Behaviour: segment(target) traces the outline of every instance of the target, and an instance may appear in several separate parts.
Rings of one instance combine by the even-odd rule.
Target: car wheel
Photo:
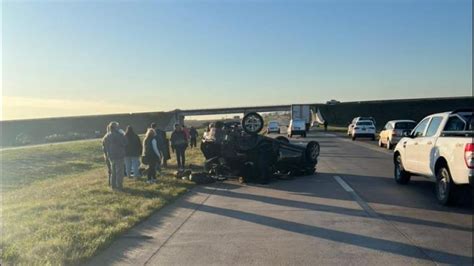
[[[320,153],[320,146],[318,142],[314,141],[310,141],[307,145],[305,151],[307,160],[311,162],[312,163],[316,163]]]
[[[443,166],[437,171],[436,178],[436,186],[435,184],[436,195],[438,202],[443,205],[448,205],[452,203],[453,202],[455,185],[452,181],[452,179],[449,170],[447,166]]]
[[[411,176],[409,172],[405,171],[402,162],[401,157],[402,156],[398,155],[397,156],[394,163],[394,175],[395,181],[399,184],[407,184],[410,180]]]
[[[393,149],[392,148],[392,143],[391,145],[389,138],[387,141],[386,148],[389,150]]]
[[[259,114],[255,112],[252,112],[245,115],[242,120],[242,127],[245,132],[249,134],[258,134],[262,130],[264,126],[264,122],[263,118]]]
[[[379,147],[383,147],[382,139],[380,138],[379,137],[378,145]]]

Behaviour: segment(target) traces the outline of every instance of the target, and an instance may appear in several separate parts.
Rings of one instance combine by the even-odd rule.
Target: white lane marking
[[[335,180],[348,192],[354,192],[354,191],[342,178],[338,176],[334,176]]]

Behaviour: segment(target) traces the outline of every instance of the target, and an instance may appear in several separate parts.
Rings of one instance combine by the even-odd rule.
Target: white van
[[[288,127],[288,131],[287,134],[289,138],[293,137],[293,135],[299,135],[303,137],[306,137],[306,124],[305,120],[297,119],[291,119]]]

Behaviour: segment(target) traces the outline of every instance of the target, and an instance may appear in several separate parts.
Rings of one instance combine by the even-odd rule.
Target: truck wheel
[[[397,155],[397,156],[394,163],[395,164],[394,169],[394,175],[395,181],[399,184],[407,184],[410,180],[411,176],[409,172],[405,171],[401,160],[401,156],[399,155]]]
[[[443,205],[449,205],[453,203],[455,186],[456,186],[453,182],[448,168],[447,166],[443,166],[438,169],[436,176],[436,183],[435,187],[436,191],[436,196],[439,203]]]

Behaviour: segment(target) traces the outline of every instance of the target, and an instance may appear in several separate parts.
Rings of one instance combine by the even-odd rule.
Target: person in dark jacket
[[[192,148],[197,146],[197,142],[198,132],[192,125],[189,132],[190,136],[190,147]]]
[[[117,190],[121,191],[123,188],[124,164],[125,152],[125,148],[127,144],[127,139],[124,135],[124,131],[119,128],[119,124],[116,122],[111,122],[108,127],[108,132],[103,139],[103,148],[105,157],[109,160],[110,164],[111,171],[110,180],[110,185],[113,190]]]
[[[140,163],[139,159],[142,153],[142,144],[140,139],[138,135],[136,134],[131,126],[127,126],[125,133],[128,143],[125,149],[125,161],[126,175],[130,178],[134,177],[137,178],[141,177],[139,170]]]
[[[177,166],[179,170],[184,170],[185,166],[185,151],[188,145],[188,142],[186,134],[182,129],[181,125],[177,124],[175,124],[175,129],[172,134],[171,137],[171,145],[172,151],[176,153],[177,162]]]
[[[143,164],[148,165],[147,174],[148,179],[147,182],[150,183],[156,183],[156,170],[159,163],[161,159],[157,141],[155,137],[156,135],[155,131],[151,128],[149,128],[146,133],[145,138],[143,142],[143,155],[142,160]]]
[[[155,137],[157,140],[159,150],[160,150],[162,162],[161,163],[163,167],[167,167],[167,162],[171,157],[170,158],[170,153],[169,140],[167,139],[166,132],[162,130],[157,127],[156,123],[152,123],[150,127],[155,130],[156,135]]]

